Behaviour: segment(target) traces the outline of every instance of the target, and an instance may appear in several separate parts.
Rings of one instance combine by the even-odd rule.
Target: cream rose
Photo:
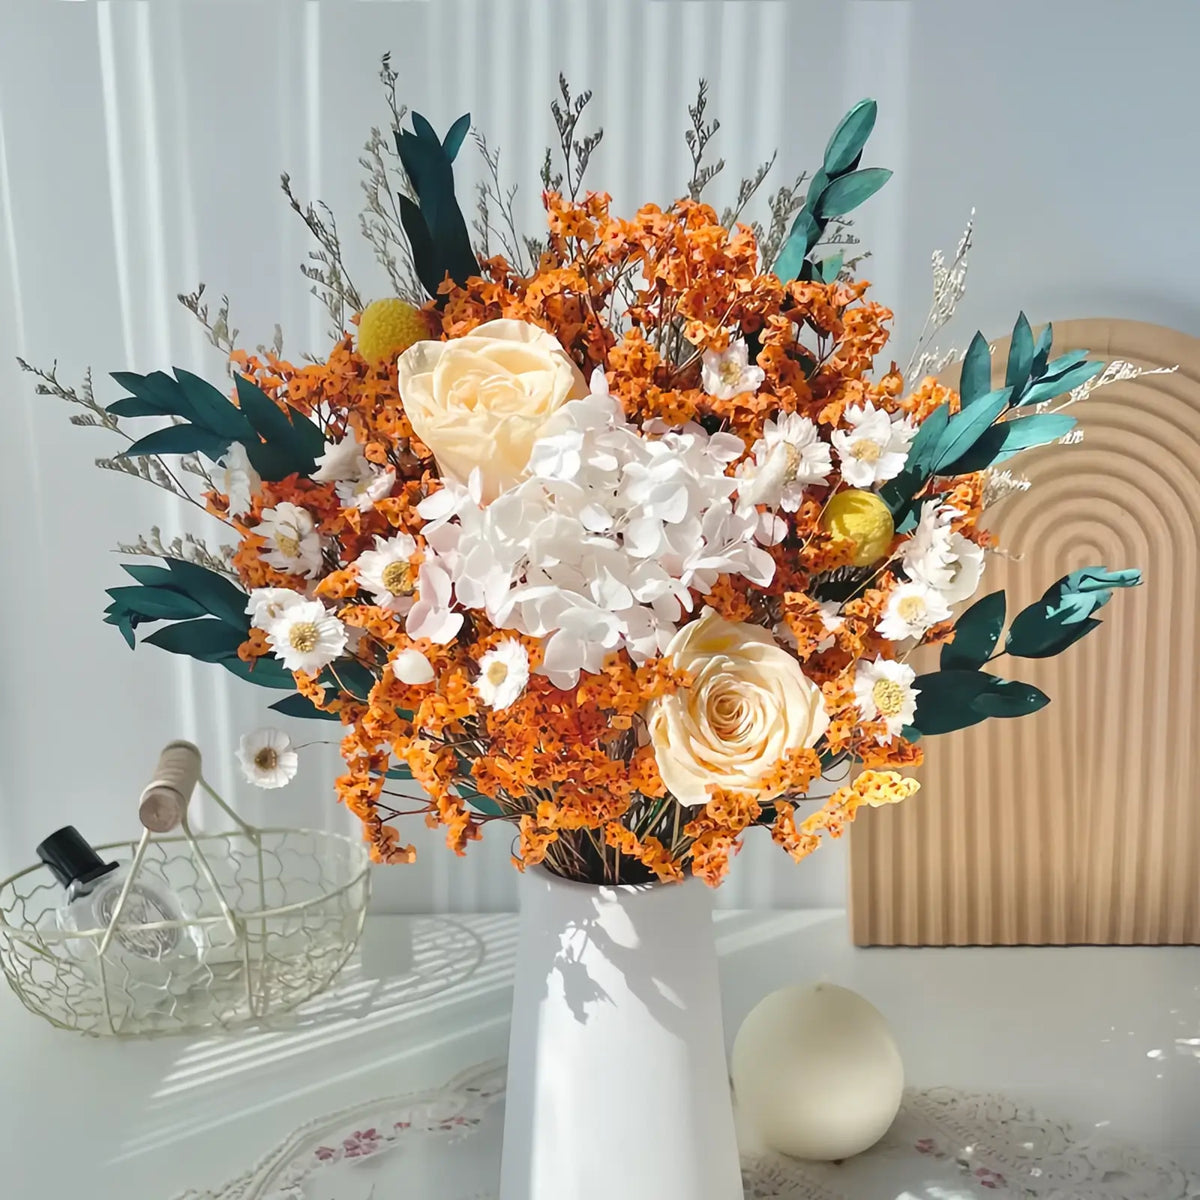
[[[568,401],[589,394],[585,378],[555,338],[535,325],[515,320],[501,319],[483,324],[465,336],[447,341],[418,341],[398,359],[398,386],[403,405],[417,436],[432,451],[442,475],[465,483],[475,467],[482,472],[484,500],[489,501],[524,477],[532,445],[551,416]]]
[[[803,674],[796,658],[777,644],[768,631],[756,625],[728,622],[708,608],[698,619],[679,630],[667,648],[667,655],[694,678],[691,688],[657,699],[650,710],[648,724],[659,772],[670,791],[682,804],[693,805],[707,802],[706,785],[713,784],[732,790],[758,791],[761,779],[792,750],[814,746],[830,724],[819,688]]]

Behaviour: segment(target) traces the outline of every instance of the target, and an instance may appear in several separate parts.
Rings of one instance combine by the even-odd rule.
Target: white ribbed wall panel
[[[263,820],[349,825],[332,801],[333,747],[305,751],[303,776],[284,792],[257,796],[238,788],[231,751],[239,732],[262,722],[271,695],[148,648],[133,655],[99,619],[104,588],[121,580],[111,546],[156,522],[169,531],[190,527],[187,515],[165,495],[90,467],[92,457],[114,450],[102,432],[71,428],[60,402],[36,397],[12,356],[51,362],[72,382],[92,363],[102,399],[119,394],[103,372],[180,365],[218,378],[222,362],[172,297],[203,279],[214,297],[228,291],[245,345],[266,340],[279,320],[291,355],[323,347],[324,320],[296,269],[309,245],[277,188],[280,171],[290,171],[298,194],[326,199],[338,215],[354,276],[367,295],[382,294],[386,282],[354,235],[360,202],[358,153],[370,127],[386,116],[376,76],[380,53],[391,49],[403,98],[441,127],[466,109],[502,153],[505,179],[520,182],[519,217],[532,228],[539,220],[537,169],[553,130],[547,107],[559,72],[596,95],[588,114],[607,131],[589,175],[624,210],[679,194],[688,175],[684,111],[702,74],[723,129],[715,146],[730,165],[711,195],[717,204],[778,144],[778,180],[814,164],[838,114],[865,93],[881,99],[881,119],[868,156],[898,174],[861,220],[880,296],[904,313],[897,342],[905,349],[927,306],[929,251],[953,244],[972,203],[981,209],[972,296],[958,328],[1003,329],[1023,302],[1032,317],[1086,311],[1138,317],[1196,331],[1200,235],[1191,209],[1200,174],[1190,156],[1189,49],[1200,36],[1200,10],[1183,0],[1138,8],[1117,4],[846,3],[770,0],[400,0],[394,3],[57,3],[5,0],[0,18],[0,363],[6,452],[0,478],[0,666],[0,872],[23,864],[45,832],[70,819],[98,840],[130,831],[136,795],[162,741],[183,734],[203,745],[213,778]],[[379,904],[403,909],[508,908],[514,895],[503,830],[459,861],[418,829],[419,864],[379,875]],[[721,902],[738,905],[841,904],[846,857],[835,845],[797,868],[770,846],[755,843],[742,856]],[[298,737],[328,737],[327,725],[296,723]],[[478,165],[464,152],[463,195]]]

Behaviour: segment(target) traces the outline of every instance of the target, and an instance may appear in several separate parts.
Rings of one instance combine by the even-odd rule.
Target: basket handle
[[[169,833],[184,822],[191,796],[200,777],[201,757],[199,749],[193,743],[183,740],[176,740],[169,743],[161,752],[150,783],[143,789],[139,802],[139,817],[144,828],[152,833],[161,834]]]

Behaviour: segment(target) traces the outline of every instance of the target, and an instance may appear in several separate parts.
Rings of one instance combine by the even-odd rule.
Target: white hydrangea
[[[608,654],[624,647],[638,663],[663,651],[692,603],[692,591],[707,593],[721,574],[740,574],[763,587],[774,577],[774,559],[755,541],[761,525],[757,511],[733,504],[738,482],[725,468],[744,454],[744,445],[734,434],[709,434],[695,423],[674,431],[654,424],[638,429],[627,422],[620,404],[609,395],[600,375],[588,397],[563,405],[531,452],[528,478],[483,506],[480,480],[474,475],[466,486],[450,482],[419,506],[427,523],[423,532],[435,561],[449,572],[456,604],[484,611],[495,626],[544,639],[544,661],[538,670],[559,687],[574,686],[582,671],[597,672]]]

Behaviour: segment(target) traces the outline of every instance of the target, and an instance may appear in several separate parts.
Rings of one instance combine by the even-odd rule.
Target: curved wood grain
[[[1030,450],[1009,464],[1034,482],[1031,490],[997,504],[990,521],[1012,558],[991,555],[982,591],[1007,589],[1010,617],[1066,572],[1091,564],[1142,567],[1147,586],[1118,594],[1101,614],[1105,626],[1059,657],[1041,661],[1002,659],[1000,672],[1034,683],[1053,698],[1046,710],[1021,720],[996,720],[928,742],[922,791],[906,805],[867,813],[854,827],[851,845],[853,930],[857,944],[897,945],[1020,944],[1194,944],[1200,941],[1200,822],[1196,782],[1200,774],[1200,692],[1196,681],[1198,538],[1200,527],[1200,339],[1138,322],[1098,319],[1055,323],[1054,354],[1085,347],[1100,357],[1180,370],[1106,387],[1072,409],[1085,433],[1081,445]],[[1007,342],[994,355],[995,374],[1002,376]]]

